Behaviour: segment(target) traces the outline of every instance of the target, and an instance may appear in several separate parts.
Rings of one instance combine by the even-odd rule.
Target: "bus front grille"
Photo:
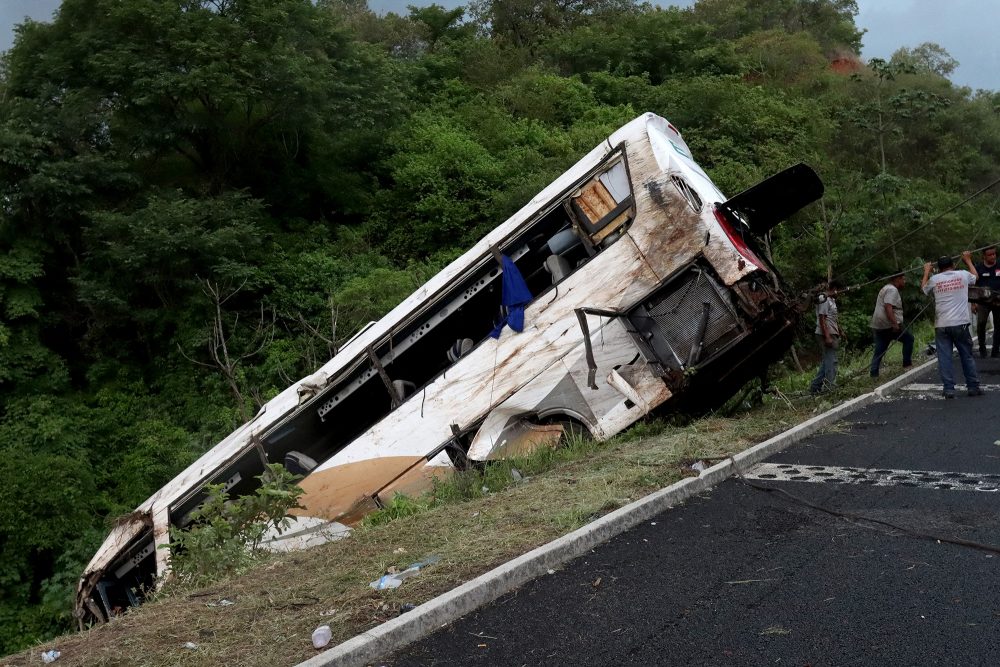
[[[735,312],[723,287],[706,271],[695,267],[689,270],[649,298],[628,315],[634,328],[641,333],[664,365],[680,370],[692,363],[708,358],[742,336],[745,330]]]

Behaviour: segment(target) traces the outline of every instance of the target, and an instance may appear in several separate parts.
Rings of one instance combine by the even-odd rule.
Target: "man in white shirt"
[[[810,384],[810,393],[815,395],[836,386],[836,382],[838,362],[837,355],[841,332],[838,319],[838,309],[835,299],[842,287],[838,282],[834,281],[829,284],[826,294],[820,294],[820,298],[816,308],[817,321],[815,334],[820,345],[822,353],[822,359],[817,374]]]
[[[968,299],[968,287],[976,282],[976,270],[971,260],[971,253],[967,251],[961,255],[969,271],[955,270],[953,260],[949,257],[941,257],[938,262],[939,273],[931,276],[931,262],[925,264],[921,286],[924,293],[934,293],[935,305],[935,338],[939,372],[943,385],[943,394],[946,399],[955,398],[955,390],[952,348],[957,348],[969,396],[978,396],[982,395],[975,363],[972,353],[972,340],[970,332],[970,311]]]
[[[903,306],[900,291],[905,286],[905,274],[899,273],[890,278],[888,283],[879,291],[871,321],[874,337],[874,351],[870,367],[870,377],[878,377],[882,359],[892,342],[898,339],[902,344],[902,365],[904,369],[912,366],[912,353],[914,345],[914,336],[908,331],[903,329]]]

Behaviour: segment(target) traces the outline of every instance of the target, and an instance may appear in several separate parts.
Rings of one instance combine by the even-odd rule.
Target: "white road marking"
[[[862,485],[883,487],[900,486],[930,489],[993,492],[1000,490],[1000,474],[989,474],[954,472],[900,470],[882,468],[872,469],[832,466],[815,466],[780,463],[761,463],[744,473],[744,478],[765,481],[783,481]]]
[[[915,391],[919,392],[924,391],[942,391],[942,385],[939,383],[934,384],[928,383],[913,383],[900,388],[905,391]],[[1000,391],[1000,384],[981,384],[980,388],[987,392],[996,391]],[[966,391],[966,385],[962,384],[956,384],[956,392]]]

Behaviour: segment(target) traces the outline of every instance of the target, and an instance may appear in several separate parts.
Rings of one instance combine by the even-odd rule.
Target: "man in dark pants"
[[[816,308],[817,322],[815,332],[822,354],[822,358],[817,374],[810,384],[810,393],[816,395],[836,387],[836,383],[838,364],[837,354],[841,333],[838,318],[838,310],[835,298],[843,287],[838,281],[831,281],[828,285],[825,293],[821,294]]]
[[[992,313],[994,330],[991,357],[1000,357],[1000,329],[1000,302],[995,301],[991,304],[982,303],[973,304],[972,308],[977,317],[977,334],[981,358],[986,358],[986,333],[988,321]],[[976,264],[977,286],[990,288],[994,296],[1000,295],[1000,267],[997,263],[997,248],[994,246],[984,249],[981,263]]]
[[[914,343],[914,337],[910,332],[902,329],[903,319],[903,309],[900,291],[905,286],[905,274],[900,273],[891,277],[878,294],[875,307],[871,320],[871,325],[874,335],[874,351],[870,367],[870,377],[877,378],[883,357],[893,341],[898,339],[902,344],[902,365],[904,369],[912,366],[912,354]]]
[[[976,282],[975,268],[971,260],[971,252],[965,251],[962,257],[969,271],[955,270],[953,260],[946,256],[938,260],[939,273],[931,277],[931,262],[925,264],[921,286],[924,293],[934,293],[935,305],[935,340],[939,372],[943,385],[943,396],[947,399],[955,399],[955,388],[952,349],[957,348],[969,396],[982,396],[982,392],[972,351],[972,339],[969,331],[970,323],[968,296],[968,286]]]

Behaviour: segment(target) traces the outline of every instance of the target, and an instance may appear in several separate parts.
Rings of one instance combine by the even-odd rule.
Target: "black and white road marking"
[[[939,383],[934,384],[928,383],[913,383],[900,388],[904,391],[923,392],[929,391],[942,392],[942,385]],[[1000,385],[996,384],[983,384],[979,387],[986,392],[993,392],[1000,391]],[[956,392],[963,392],[967,390],[966,384],[956,384]]]
[[[881,468],[876,469],[830,466],[813,466],[779,463],[762,463],[745,472],[744,477],[751,480],[804,482],[876,486],[880,487],[899,486],[944,490],[956,490],[994,492],[1000,491],[1000,474],[989,474],[954,472],[898,470]]]

